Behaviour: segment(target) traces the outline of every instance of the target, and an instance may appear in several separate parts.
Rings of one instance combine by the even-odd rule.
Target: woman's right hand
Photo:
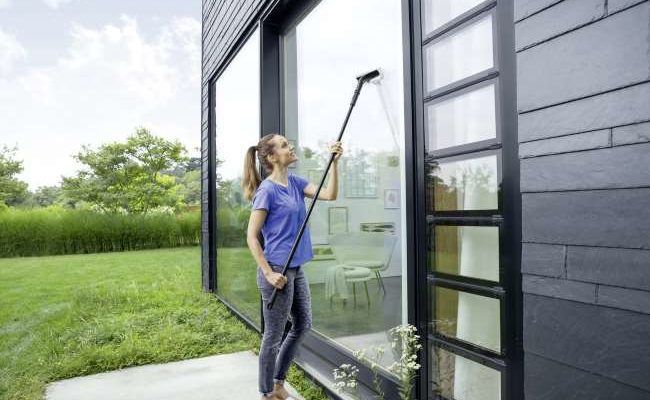
[[[269,283],[273,286],[278,289],[282,289],[287,282],[288,281],[287,277],[280,273],[273,271],[269,271],[269,272],[265,274],[265,277]]]

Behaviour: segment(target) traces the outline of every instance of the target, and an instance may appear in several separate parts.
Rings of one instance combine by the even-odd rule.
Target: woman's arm
[[[268,263],[264,256],[263,250],[258,238],[262,227],[266,219],[267,213],[266,209],[257,209],[252,211],[249,220],[247,231],[247,244],[256,262],[262,269],[267,280],[274,286],[281,289],[287,281],[286,277],[279,273],[274,272]]]
[[[330,177],[326,188],[323,188],[319,194],[318,199],[321,200],[336,200],[338,193],[338,173],[337,164],[342,152],[341,142],[335,142],[335,144],[331,146],[330,151],[335,154],[330,170]],[[318,188],[318,186],[310,182],[303,190],[305,196],[313,199]]]

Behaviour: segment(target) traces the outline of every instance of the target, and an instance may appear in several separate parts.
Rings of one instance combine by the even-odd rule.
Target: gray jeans
[[[274,288],[265,278],[262,269],[257,267],[257,285],[261,293],[263,304],[264,332],[259,354],[259,392],[265,395],[273,392],[273,383],[283,383],[291,363],[299,345],[305,334],[312,327],[311,298],[308,281],[301,267],[289,268],[286,275],[287,282],[283,289],[278,292],[272,309],[266,309]],[[290,315],[291,319],[291,328],[283,342],[282,338],[286,323]],[[281,273],[282,266],[270,265],[274,271]]]

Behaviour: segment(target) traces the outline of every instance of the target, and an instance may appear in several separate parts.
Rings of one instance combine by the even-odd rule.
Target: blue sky
[[[200,144],[200,102],[201,0],[196,0],[0,0],[0,146],[18,147],[17,158],[23,160],[24,172],[18,177],[29,183],[31,191],[39,186],[60,184],[61,175],[70,176],[81,167],[72,157],[86,144],[94,148],[103,143],[124,140],[138,126],[148,127],[154,134],[183,143],[191,155],[197,155]]]

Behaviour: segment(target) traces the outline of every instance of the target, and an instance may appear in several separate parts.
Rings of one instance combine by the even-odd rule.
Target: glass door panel
[[[428,259],[430,264],[430,271],[488,280],[499,282],[499,228],[495,226],[459,226],[435,225],[429,239],[432,245]]]

